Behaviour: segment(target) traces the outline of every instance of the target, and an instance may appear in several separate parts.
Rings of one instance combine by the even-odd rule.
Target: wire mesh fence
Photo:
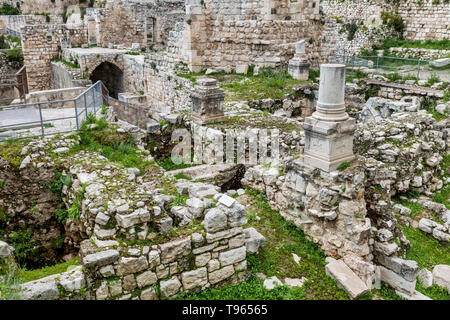
[[[450,64],[442,66],[433,61],[418,59],[401,58],[397,57],[375,56],[358,56],[336,55],[332,57],[330,62],[344,64],[348,67],[351,67],[351,71],[358,70],[362,68],[366,68],[373,73],[378,74],[383,74],[396,73],[410,76],[419,79],[423,78],[424,79],[428,78],[431,74],[443,74],[450,77]]]
[[[24,104],[9,105],[0,107],[0,139],[9,137],[16,138],[27,138],[72,132],[80,129],[82,121],[86,118],[89,113],[95,113],[102,108],[103,105],[109,103],[109,98],[107,89],[100,80],[73,99],[58,100]]]

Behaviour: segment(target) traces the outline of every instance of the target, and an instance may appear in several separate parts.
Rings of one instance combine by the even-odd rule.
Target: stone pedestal
[[[307,81],[309,77],[309,71],[310,65],[306,58],[305,40],[301,40],[295,44],[296,54],[295,52],[294,58],[289,61],[288,72],[294,79]]]
[[[304,163],[312,167],[321,169],[325,171],[334,171],[341,163],[353,160],[355,157],[353,153],[353,134],[356,128],[355,120],[349,117],[345,110],[344,98],[345,82],[345,66],[336,64],[325,64],[321,66],[319,97],[316,109],[312,116],[305,119],[304,130],[305,128],[305,148]]]
[[[204,124],[210,122],[224,120],[223,104],[225,95],[224,91],[218,87],[216,79],[204,77],[197,79],[197,84],[191,94],[192,104],[192,119],[199,124]]]

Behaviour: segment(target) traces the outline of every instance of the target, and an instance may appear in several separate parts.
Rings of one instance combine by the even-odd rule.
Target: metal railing
[[[384,73],[407,73],[414,76],[419,80],[421,72],[425,71],[432,72],[438,72],[430,64],[431,61],[427,60],[380,56],[358,56],[338,55],[334,55],[330,60],[331,63],[339,63],[346,64],[346,66],[351,67],[352,73],[355,68],[365,67],[375,69],[375,74]],[[443,71],[450,73],[450,69]]]
[[[102,108],[103,105],[109,105],[109,93],[103,82],[99,81],[74,98],[62,100],[3,106],[0,107],[0,136],[11,136],[15,138],[30,138],[34,137],[68,133],[79,130],[82,122],[86,118],[89,113],[95,113]],[[2,112],[13,111],[12,116],[16,116],[19,118],[27,113],[32,117],[27,121],[15,121],[12,118],[7,124],[2,124],[2,119],[5,123],[6,113],[2,118]],[[62,115],[54,117],[52,113]]]

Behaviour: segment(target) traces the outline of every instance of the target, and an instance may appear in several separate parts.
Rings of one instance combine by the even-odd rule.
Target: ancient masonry
[[[244,187],[261,191],[272,208],[305,232],[328,256],[325,271],[354,300],[385,283],[406,299],[428,299],[416,290],[417,276],[429,287],[434,283],[450,289],[450,266],[437,264],[432,272],[405,258],[411,245],[399,224],[409,226],[447,245],[450,240],[450,209],[435,196],[450,184],[445,167],[450,140],[448,90],[443,81],[415,80],[390,81],[382,75],[372,75],[363,80],[346,78],[346,65],[330,63],[337,54],[355,54],[400,32],[383,20],[383,11],[403,18],[406,40],[449,39],[450,11],[448,2],[406,0],[396,5],[386,1],[316,0],[188,0],[134,1],[114,0],[96,2],[24,0],[21,5],[23,15],[0,17],[0,32],[20,38],[29,89],[28,103],[37,103],[40,120],[19,134],[56,130],[55,123],[43,123],[42,112],[75,112],[83,95],[85,115],[59,118],[65,129],[78,129],[106,148],[96,152],[78,149],[87,137],[76,133],[26,140],[20,150],[8,149],[5,158],[0,157],[0,223],[5,223],[5,237],[14,238],[13,222],[32,221],[36,239],[46,244],[62,241],[65,260],[78,255],[82,264],[65,272],[22,284],[20,289],[23,299],[120,299],[147,300],[166,299],[248,280],[250,273],[246,258],[263,248],[267,240],[256,229],[247,227],[247,207],[233,196],[245,194]],[[228,101],[227,79],[235,77],[240,90],[255,76],[283,69],[282,77],[297,82],[290,92],[273,99],[252,91],[256,85],[244,90],[256,95],[247,101]],[[155,160],[168,160],[179,128],[195,141],[206,139],[204,147],[213,162],[166,172]],[[209,149],[213,141],[225,141],[230,131],[233,139],[232,151],[226,150],[225,158],[234,160],[234,142],[249,142],[248,164],[221,163],[224,149]],[[113,163],[114,147],[129,155],[129,144],[136,148],[138,161],[146,164],[145,170]],[[393,48],[389,51],[428,59],[447,55],[449,51]],[[14,264],[14,247],[0,240],[0,270]],[[61,258],[51,245],[40,245],[40,263],[49,264]],[[403,201],[411,191],[416,195],[413,202],[427,212],[416,221]],[[267,150],[250,143],[257,140],[271,144],[273,162],[255,163]],[[75,216],[57,224],[57,206],[62,206]],[[89,102],[100,104],[93,123],[87,124]],[[58,203],[50,189],[58,174],[62,185]],[[86,98],[86,88],[97,82],[99,88],[90,98]],[[32,197],[39,199],[32,207],[40,213],[28,215]],[[314,80],[310,68],[320,69],[319,83]],[[17,132],[0,130],[0,140]],[[281,87],[273,78],[266,91]],[[350,36],[348,26],[358,29]],[[35,10],[47,13],[33,16]],[[191,161],[191,148],[185,156]]]

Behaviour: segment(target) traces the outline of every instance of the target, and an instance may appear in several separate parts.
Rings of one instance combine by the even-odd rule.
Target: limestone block
[[[436,265],[433,270],[432,275],[433,273],[433,283],[437,284],[438,285],[447,288],[447,289],[450,294],[450,266],[448,265]]]
[[[219,262],[220,260],[222,266],[225,266],[239,262],[245,259],[246,257],[246,248],[247,247],[243,246],[242,247],[219,253]]]
[[[128,257],[122,257],[119,262],[119,264],[117,268],[117,274],[120,275],[125,275],[142,271],[148,268],[148,263],[146,257],[142,256],[138,258],[131,257],[127,258]]]
[[[116,250],[106,250],[97,253],[88,255],[83,258],[83,265],[87,268],[97,267],[101,267],[113,263],[119,259],[119,252]]]
[[[187,290],[197,287],[201,287],[205,286],[208,282],[207,271],[206,267],[203,267],[198,269],[190,271],[184,272],[181,274],[181,278],[183,285],[184,289]]]
[[[159,249],[161,250],[161,262],[165,264],[175,261],[177,259],[187,255],[191,252],[191,241],[190,237],[189,237],[173,241],[159,245]]]
[[[209,282],[214,285],[215,284],[220,282],[230,277],[234,274],[234,269],[232,265],[228,265],[220,269],[209,273],[208,278],[209,278]]]
[[[160,284],[161,295],[163,298],[167,298],[176,295],[179,291],[182,286],[182,285],[178,279],[179,278],[174,277],[166,281],[161,281]]]
[[[257,253],[259,249],[259,248],[264,246],[266,241],[265,237],[260,234],[255,228],[246,228],[248,229],[244,229],[245,236],[246,240],[245,239],[246,248],[248,253]]]
[[[386,283],[388,284],[395,289],[397,289],[405,292],[411,294],[415,291],[416,281],[417,280],[411,281],[409,281],[405,279],[396,273],[382,266],[380,266],[380,277],[381,281]]]
[[[336,281],[339,287],[346,291],[349,295],[351,299],[355,299],[368,292],[370,290],[366,285],[346,264],[341,260],[337,260],[331,262],[326,265],[326,273]]]
[[[21,285],[21,298],[24,300],[53,300],[58,299],[60,295],[59,290],[57,286],[56,279],[58,275],[53,275],[48,277],[47,277],[33,281],[25,283],[26,284]]]

